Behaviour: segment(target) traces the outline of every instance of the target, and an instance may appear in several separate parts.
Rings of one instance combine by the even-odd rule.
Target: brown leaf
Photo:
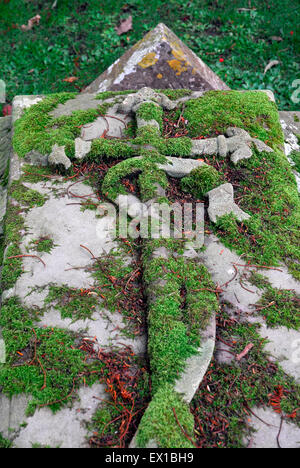
[[[272,36],[269,38],[273,41],[281,41],[284,39],[282,37],[278,36]]]
[[[21,30],[26,31],[31,30],[34,25],[36,24],[38,25],[40,21],[41,17],[40,15],[37,15],[28,20],[28,24],[26,25],[21,25]]]
[[[130,30],[132,30],[132,16],[130,15],[129,17],[121,21],[120,25],[117,27],[115,29],[118,35],[120,35],[129,31]]]
[[[236,356],[236,360],[239,361],[248,354],[248,353],[253,347],[254,346],[253,343],[249,343],[251,344],[248,344],[240,354]]]
[[[78,79],[77,77],[73,76],[69,77],[66,78],[62,80],[69,83],[72,83]]]

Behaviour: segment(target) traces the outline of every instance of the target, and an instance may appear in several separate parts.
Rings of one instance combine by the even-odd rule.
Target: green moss
[[[178,156],[185,157],[183,156],[191,157],[192,143],[191,139],[187,137],[178,137],[180,138],[175,138],[165,139],[165,149],[162,150],[162,153],[166,155],[173,156]]]
[[[123,95],[131,94],[136,92],[136,90],[121,90],[117,91],[108,91],[102,92],[96,95],[96,99],[103,100],[105,100],[116,96]]]
[[[250,282],[261,289],[265,290],[259,302],[256,303],[257,313],[263,316],[266,321],[268,327],[273,327],[284,326],[288,328],[293,328],[297,330],[300,328],[300,297],[295,291],[282,289],[273,288],[269,282],[264,276],[254,272],[251,273]]]
[[[49,288],[49,292],[45,300],[45,304],[52,304],[54,308],[60,311],[62,319],[71,318],[75,321],[78,320],[84,320],[91,317],[95,309],[99,302],[99,299],[97,293],[88,290],[71,288],[65,285],[61,286],[55,286],[51,285]]]
[[[100,115],[105,113],[107,109],[112,104],[106,103],[98,106],[97,109],[81,110],[75,111],[69,116],[62,116],[57,118],[51,117],[50,113],[58,104],[62,104],[76,96],[74,93],[62,93],[49,95],[36,104],[25,110],[21,118],[16,121],[13,142],[13,147],[19,156],[23,157],[32,150],[36,150],[43,154],[49,154],[54,144],[61,146],[65,146],[66,155],[70,157],[74,157],[74,139],[80,135],[80,129],[82,125],[92,122]]]
[[[101,158],[113,158],[117,159],[122,158],[129,158],[133,156],[138,154],[137,150],[128,145],[124,142],[111,140],[99,139],[94,139],[92,143],[91,149],[87,156],[87,159],[92,160],[98,160]]]
[[[28,309],[21,305],[17,297],[12,297],[3,304],[0,317],[0,324],[6,347],[6,362],[0,369],[0,385],[4,394],[10,396],[23,393],[32,396],[27,408],[27,414],[32,414],[37,407],[48,406],[56,412],[60,407],[71,401],[73,392],[79,387],[83,375],[88,376],[88,367],[84,360],[85,355],[81,350],[77,349],[76,342],[77,337],[69,332],[54,328],[36,328],[35,323],[39,318],[41,312],[37,309]]]
[[[41,206],[47,201],[47,197],[39,193],[38,191],[28,188],[21,183],[21,181],[14,181],[11,185],[10,189],[11,197],[18,201],[22,205],[32,208],[35,206]]]
[[[192,90],[188,89],[160,89],[155,91],[165,94],[170,100],[176,100],[183,97],[188,96],[192,94]]]
[[[166,448],[192,448],[193,444],[183,433],[178,424],[178,422],[191,440],[193,440],[193,433],[194,419],[190,412],[189,407],[169,384],[164,384],[156,393],[150,403],[140,423],[137,438],[137,445],[141,447],[146,447],[148,442],[155,440],[159,447]]]
[[[22,167],[22,181],[25,182],[32,183],[36,183],[47,180],[51,179],[51,176],[53,176],[53,169],[47,166],[48,167],[39,166],[35,166],[28,164],[24,164]]]
[[[144,255],[144,280],[148,296],[154,296],[155,300],[149,304],[148,321],[148,350],[152,375],[152,386],[154,394],[164,382],[173,383],[178,376],[178,372],[183,371],[186,358],[195,353],[199,343],[199,330],[204,329],[213,313],[218,309],[218,302],[214,293],[208,290],[215,288],[205,267],[193,260],[188,260],[182,257],[166,259],[160,258],[149,260]],[[147,244],[153,242],[149,239],[146,243],[146,253],[150,253],[152,249],[147,248]],[[164,286],[158,286],[163,279]],[[183,298],[181,295],[182,291],[186,291]]]
[[[300,173],[300,151],[295,151],[295,150],[291,152],[290,157],[295,164],[294,168]]]
[[[11,448],[12,442],[7,439],[3,437],[1,433],[0,434],[0,448],[7,448],[5,449]]]
[[[142,104],[141,104],[138,109],[136,113],[136,117],[147,121],[155,120],[159,125],[161,131],[163,123],[162,120],[163,115],[163,111],[161,107],[153,102],[154,103],[146,102]]]
[[[250,135],[264,141],[269,145],[274,147],[279,144],[283,144],[284,139],[278,116],[278,111],[275,103],[271,102],[266,94],[262,92],[252,91],[241,92],[237,91],[208,91],[203,97],[186,101],[183,116],[188,122],[187,126],[192,137],[201,135],[205,136],[215,136],[219,134],[224,134],[227,128],[231,126],[241,127],[250,133]],[[262,121],[266,123],[269,128],[263,128]]]
[[[164,187],[166,187],[167,180],[164,172],[157,169],[155,162],[165,162],[165,158],[154,152],[146,152],[147,156],[141,159],[130,159],[121,162],[117,165],[109,169],[102,183],[102,192],[111,200],[115,200],[119,194],[125,194],[127,193],[124,186],[122,185],[121,180],[126,176],[134,173],[138,174],[141,173],[139,180],[141,188],[141,193],[143,200],[147,200],[156,196],[156,192],[155,181]]]
[[[30,249],[33,249],[37,251],[38,252],[43,252],[50,253],[54,246],[54,243],[52,239],[48,237],[41,237],[41,238],[34,240],[31,241],[30,245]]]
[[[190,175],[185,177],[181,179],[181,189],[185,192],[191,193],[197,198],[201,198],[209,191],[216,187],[222,183],[222,177],[220,173],[215,169],[211,166],[202,166],[191,171]]]
[[[246,259],[256,264],[277,265],[281,260],[289,266],[289,270],[296,278],[300,278],[299,266],[297,269],[297,263],[300,259],[300,206],[296,183],[289,164],[284,154],[279,151],[271,153],[258,153],[253,149],[253,156],[248,160],[236,166],[239,176],[239,182],[235,184],[235,199],[239,199],[239,206],[246,212],[251,214],[250,219],[246,220],[241,224],[231,215],[227,215],[219,219],[213,229],[227,247],[235,249],[238,254],[243,254]],[[227,163],[221,168],[224,172],[228,171]]]

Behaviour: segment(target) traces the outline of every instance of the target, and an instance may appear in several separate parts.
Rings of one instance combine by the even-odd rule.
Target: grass
[[[0,55],[1,78],[6,82],[8,103],[16,94],[36,94],[77,90],[87,85],[148,32],[160,22],[164,22],[233,89],[255,89],[268,88],[274,91],[280,109],[297,110],[297,104],[292,101],[293,81],[299,77],[297,54],[299,50],[299,25],[298,21],[299,3],[295,0],[271,0],[267,2],[251,0],[251,11],[239,11],[238,8],[249,8],[248,0],[214,2],[207,0],[189,2],[188,7],[178,0],[170,0],[167,4],[162,0],[152,0],[146,3],[142,0],[131,0],[125,4],[122,0],[112,2],[93,0],[88,1],[80,0],[60,0],[55,9],[51,9],[53,1],[26,1],[10,0],[0,4],[0,32],[1,36]],[[118,37],[115,29],[119,21],[129,16],[133,16],[133,29]],[[37,14],[41,15],[41,23],[25,33],[18,27]],[[271,60],[279,60],[279,65],[272,67],[264,76],[264,68]],[[73,75],[78,79],[71,84],[62,80]]]

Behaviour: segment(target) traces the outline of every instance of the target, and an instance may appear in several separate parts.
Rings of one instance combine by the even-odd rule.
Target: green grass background
[[[292,102],[293,81],[300,78],[299,65],[300,42],[299,37],[299,0],[194,0],[183,2],[179,0],[102,0],[58,0],[56,8],[52,9],[54,0],[0,0],[0,78],[6,82],[8,103],[17,94],[33,94],[75,90],[86,86],[146,33],[160,22],[164,22],[233,89],[257,89],[268,88],[274,91],[280,109],[299,110],[299,104]],[[115,30],[120,21],[131,14],[133,18],[133,29],[119,37]],[[41,17],[40,24],[25,32],[19,28],[38,13]],[[264,75],[264,68],[272,60],[279,60],[280,64],[273,67]],[[75,76],[79,79],[72,84],[62,80],[70,76]],[[237,9],[250,7],[252,11],[240,11]],[[279,37],[283,40],[273,40],[273,36]]]

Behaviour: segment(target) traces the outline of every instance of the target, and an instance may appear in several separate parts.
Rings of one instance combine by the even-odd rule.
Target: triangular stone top
[[[84,93],[100,92],[110,90],[115,90],[138,89],[146,86],[156,89],[175,88],[173,89],[186,88],[202,91],[213,90],[222,90],[229,89],[227,85],[193,52],[164,24],[160,23],[153,30],[146,34],[144,38],[138,42],[113,64],[83,91]]]

